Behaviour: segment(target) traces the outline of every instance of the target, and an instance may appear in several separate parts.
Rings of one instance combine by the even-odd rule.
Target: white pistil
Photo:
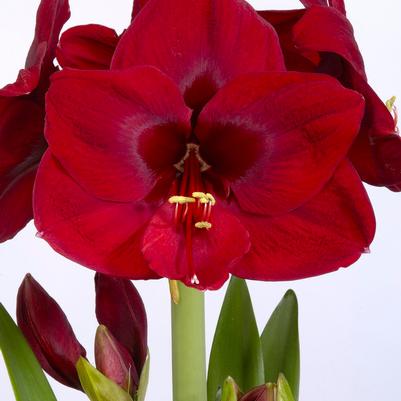
[[[194,284],[199,285],[200,282],[199,281],[198,276],[197,278],[196,274],[194,274],[191,279],[191,284]]]

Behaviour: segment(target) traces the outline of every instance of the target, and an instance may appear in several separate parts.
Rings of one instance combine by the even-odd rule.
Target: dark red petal
[[[156,278],[156,274],[149,270],[140,250],[143,229],[152,215],[152,208],[144,203],[131,204],[127,203],[105,202],[97,199],[88,194],[77,184],[70,177],[48,151],[44,157],[39,168],[34,193],[34,213],[35,223],[41,237],[45,239],[57,252],[76,262],[94,270],[115,275],[139,279]]]
[[[189,6],[187,0],[153,0],[147,4],[137,16],[120,41],[113,59],[112,67],[117,69],[138,65],[154,65],[175,80],[185,97],[187,105],[198,110],[213,96],[217,89],[236,76],[247,72],[273,70],[283,70],[283,60],[277,36],[273,28],[259,17],[249,4],[241,0],[205,0],[193,2]]]
[[[252,245],[250,252],[242,258],[238,264],[232,269],[232,273],[240,277],[261,280],[288,280],[299,279],[326,273],[348,266],[356,261],[368,248],[373,238],[375,229],[375,221],[373,211],[368,197],[359,177],[348,162],[344,162],[338,169],[334,177],[318,195],[306,204],[290,213],[268,219],[243,213],[240,217],[241,221],[249,231]]]
[[[60,307],[56,302],[31,275],[28,274],[23,281],[19,289],[17,299],[17,318],[18,324],[26,337],[42,366],[49,374],[62,383],[68,386],[79,389],[81,388],[80,382],[76,370],[75,365],[81,355],[85,357],[86,351],[77,340],[71,327],[64,313]]]
[[[3,242],[12,238],[32,219],[32,194],[33,186],[36,174],[37,166],[34,166],[17,176],[0,194],[0,242]]]
[[[248,234],[237,218],[223,210],[217,205],[213,207],[211,222],[212,226],[209,230],[192,228],[191,233],[190,247],[187,246],[184,225],[176,226],[174,222],[174,206],[165,203],[158,211],[152,219],[145,233],[143,240],[143,252],[152,269],[162,276],[172,279],[183,281],[186,285],[201,289],[219,289],[227,279],[230,266],[249,250],[249,241]],[[193,267],[189,267],[187,250],[192,250]],[[199,284],[191,282],[195,274],[198,278]]]
[[[319,6],[327,6],[327,0],[300,0],[302,4],[306,7]]]
[[[330,178],[340,162],[346,155],[358,131],[364,107],[363,98],[357,93],[343,88],[335,79],[319,74],[277,73],[254,74],[238,78],[227,85],[209,102],[199,117],[196,135],[200,142],[200,152],[202,157],[211,167],[214,172],[231,181],[231,188],[243,209],[252,212],[272,215],[286,212],[300,205],[317,193]]]
[[[294,25],[293,32],[293,41],[299,52],[326,52],[340,54],[361,76],[366,77],[364,67],[364,63],[357,44],[354,37],[353,27],[343,14],[332,8],[324,7],[312,7],[306,11],[302,18]]]
[[[294,45],[292,34],[293,27],[305,13],[306,9],[297,9],[293,10],[274,10],[258,11],[259,15],[271,24],[272,24],[278,34],[286,65],[288,70],[303,72],[315,72],[316,66],[320,61],[320,57],[318,52],[309,52],[306,58]]]
[[[95,277],[96,301],[96,315],[99,323],[105,325],[119,342],[127,349],[132,356],[135,363],[136,369],[139,374],[142,370],[147,354],[147,320],[146,311],[140,295],[131,281],[124,279],[103,275],[98,273]]]
[[[344,0],[300,0],[302,4],[306,7],[319,6],[328,6],[332,7],[336,9],[345,15],[346,13],[345,7]]]
[[[0,98],[14,97],[26,95],[31,94],[37,87],[39,83],[40,77],[40,67],[34,66],[28,69],[24,69],[20,70],[17,78],[15,82],[7,85],[0,90]],[[42,52],[41,54],[43,58],[45,54],[45,45],[41,46]]]
[[[149,1],[147,0],[134,0],[133,4],[132,15],[132,21],[136,16],[146,4]]]
[[[361,177],[367,183],[378,186],[387,186],[393,189],[401,184],[401,138],[396,128],[394,118],[383,103],[365,80],[354,72],[351,76],[350,85],[364,95],[366,100],[366,110],[362,125],[361,130],[350,152],[350,158]]]
[[[123,71],[92,71],[66,70],[56,74],[48,93],[46,106],[47,116],[46,137],[53,153],[72,177],[91,193],[100,198],[118,201],[131,201],[144,198],[152,189],[161,173],[174,170],[174,166],[186,153],[186,139],[190,132],[190,110],[186,107],[176,86],[168,77],[151,67],[138,67]]]
[[[53,60],[55,56],[55,52],[60,32],[65,22],[69,19],[70,15],[68,0],[42,0],[38,9],[36,21],[35,36],[28,54],[25,67],[27,69],[33,66],[40,66],[45,69],[44,74],[49,73],[53,68]],[[46,53],[44,59],[42,55],[42,47],[44,42],[46,45]]]
[[[114,30],[104,26],[95,24],[76,26],[65,31],[61,36],[56,53],[58,62],[63,68],[92,69],[109,69],[112,57],[118,42],[119,38],[117,34]]]
[[[0,243],[11,238],[32,218],[32,189],[37,166],[46,145],[43,136],[43,112],[40,106],[26,97],[0,97]]]

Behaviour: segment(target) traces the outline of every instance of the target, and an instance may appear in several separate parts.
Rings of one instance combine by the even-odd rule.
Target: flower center
[[[207,230],[212,228],[210,220],[212,209],[216,202],[214,196],[208,192],[202,178],[202,172],[206,171],[210,166],[202,160],[199,154],[199,146],[191,143],[187,145],[187,152],[183,159],[174,166],[182,173],[178,178],[175,184],[176,195],[171,196],[168,200],[170,204],[175,205],[174,221],[177,226],[182,224],[184,228],[186,249],[188,268],[190,272],[192,284],[200,284],[194,269],[192,249],[192,229]]]

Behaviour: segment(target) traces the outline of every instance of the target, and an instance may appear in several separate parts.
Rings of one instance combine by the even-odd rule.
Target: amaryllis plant
[[[29,273],[17,293],[17,329],[3,309],[0,314],[0,341],[18,401],[56,400],[40,368],[63,384],[84,392],[93,401],[142,401],[145,397],[149,367],[146,312],[141,297],[130,280],[168,279],[172,301],[173,401],[297,401],[299,386],[299,350],[296,295],[288,291],[259,335],[245,279],[268,281],[294,280],[325,274],[353,264],[368,250],[375,233],[375,216],[363,182],[401,192],[401,146],[394,97],[384,104],[368,83],[364,63],[342,0],[301,1],[299,10],[255,10],[245,0],[134,0],[130,25],[119,34],[113,29],[95,23],[62,29],[70,14],[68,0],[41,0],[38,10],[34,40],[16,82],[0,89],[0,242],[13,238],[33,217],[38,233],[55,251],[95,272],[96,314],[99,324],[95,337],[95,369],[61,308]],[[204,291],[218,289],[231,277],[215,334],[206,376]],[[12,351],[16,340],[22,352]]]

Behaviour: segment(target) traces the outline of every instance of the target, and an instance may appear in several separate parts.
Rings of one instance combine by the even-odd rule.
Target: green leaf
[[[92,401],[133,401],[130,395],[119,386],[105,376],[88,362],[87,360],[82,357],[81,356],[76,365],[77,370],[80,381],[83,388],[88,397]]]
[[[277,382],[279,377],[279,373],[283,373],[287,379],[294,395],[295,400],[298,400],[300,368],[300,358],[298,328],[298,305],[295,293],[291,290],[288,290],[274,311],[266,325],[261,337],[265,372],[265,382]]]
[[[139,381],[138,390],[136,394],[136,400],[139,401],[144,401],[147,389],[149,377],[150,363],[150,356],[149,351],[148,351],[142,371],[140,377]]]
[[[208,401],[215,401],[216,394],[218,390],[223,384],[224,380],[229,376],[233,377],[241,390],[246,391],[253,387],[264,383],[263,362],[260,340],[249,293],[245,280],[232,277],[227,290],[216,329],[212,346],[209,363],[207,388],[208,386]]]
[[[284,375],[280,373],[278,378],[277,387],[277,401],[294,401],[294,398],[289,384]]]
[[[228,377],[225,381],[222,388],[222,392],[220,401],[237,401],[238,399],[238,387],[235,382],[231,377]]]
[[[7,368],[14,392],[17,401],[56,401],[56,398],[44,374],[40,365],[20,330],[15,323],[2,304],[0,304],[0,346]]]

